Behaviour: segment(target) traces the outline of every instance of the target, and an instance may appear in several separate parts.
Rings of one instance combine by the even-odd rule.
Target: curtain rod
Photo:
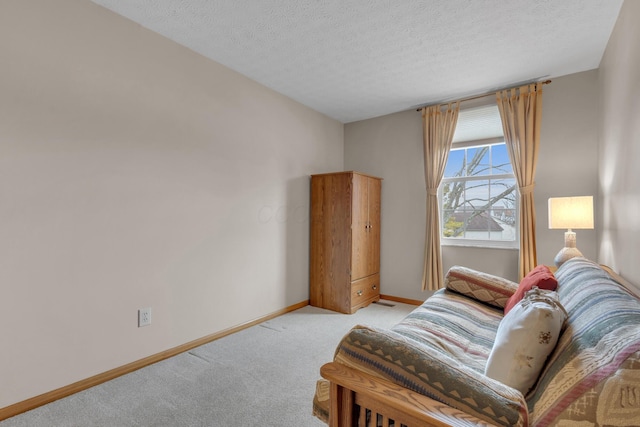
[[[476,95],[465,98],[459,99],[460,100],[443,101],[431,104],[427,104],[416,109],[416,111],[420,111],[424,108],[434,105],[451,103],[452,102],[464,102],[482,98],[489,96],[494,95],[503,90],[508,90],[528,85],[529,84],[523,84],[516,86],[508,87],[491,92],[480,95]],[[531,84],[538,84],[542,85],[549,84],[553,81],[551,80],[546,80],[544,81],[528,83]]]

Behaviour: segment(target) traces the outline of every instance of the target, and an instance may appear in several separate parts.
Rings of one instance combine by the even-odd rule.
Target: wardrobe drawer
[[[351,302],[352,312],[356,309],[371,302],[372,299],[379,299],[380,289],[380,285],[379,274],[375,274],[353,282],[351,282]]]

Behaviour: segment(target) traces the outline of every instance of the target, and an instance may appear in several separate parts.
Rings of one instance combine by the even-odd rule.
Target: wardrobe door
[[[352,174],[352,216],[351,235],[352,242],[351,265],[351,282],[366,277],[371,274],[370,269],[370,251],[369,247],[370,241],[368,207],[369,199],[368,195],[369,177],[357,174]]]
[[[381,210],[381,180],[373,178],[368,178],[368,217],[367,240],[367,269],[368,275],[379,273],[380,269],[380,250],[381,228],[380,214]]]

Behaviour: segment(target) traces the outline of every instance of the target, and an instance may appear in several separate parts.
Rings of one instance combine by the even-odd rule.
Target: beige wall
[[[385,294],[414,299],[424,299],[430,294],[420,291],[424,248],[425,218],[425,201],[421,117],[418,111],[407,111],[345,125],[345,168],[364,171],[384,178],[382,198],[381,291]],[[554,79],[551,84],[544,87],[541,145],[535,191],[538,245],[538,262],[553,264],[553,258],[563,245],[564,230],[548,230],[547,213],[547,198],[554,196],[583,195],[597,195],[597,71],[590,71]],[[443,247],[443,262],[445,270],[453,265],[458,264],[517,280],[518,250],[457,247]],[[578,235],[578,246],[587,258],[596,259],[596,233],[592,230],[579,230]]]
[[[600,175],[600,203],[598,227],[600,244],[599,255],[600,262],[609,265],[640,289],[640,95],[640,29],[637,24],[637,18],[640,14],[640,2],[627,0],[623,6],[599,68],[599,75],[602,123],[600,135],[599,155]]]
[[[381,235],[381,293],[413,299],[423,299],[423,293],[419,290],[422,271],[420,260],[424,251],[424,215],[425,209],[424,184],[421,151],[421,126],[418,112],[407,111],[372,119],[346,124],[344,132],[345,144],[345,169],[356,170],[384,178],[382,182]]]
[[[0,354],[0,408],[244,322],[308,299],[308,174],[343,169],[343,125],[216,64],[86,0],[7,0],[0,2],[0,320],[2,343]],[[137,328],[137,308],[152,307],[152,326]]]
[[[598,121],[597,70],[593,70],[554,79],[550,85],[544,86],[541,143],[536,178],[535,198],[537,222],[537,246],[538,262],[553,266],[553,260],[557,253],[564,245],[564,230],[549,230],[548,225],[548,197],[593,195],[596,209],[599,203],[597,187],[598,154]],[[597,261],[597,230],[575,230],[577,235],[577,246],[586,258]]]

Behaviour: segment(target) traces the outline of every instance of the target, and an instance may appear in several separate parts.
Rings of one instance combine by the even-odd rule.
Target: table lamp
[[[558,267],[571,258],[583,255],[576,247],[576,233],[571,229],[594,229],[593,196],[579,196],[577,197],[563,197],[549,198],[548,205],[549,229],[567,229],[564,236],[565,240],[564,246],[556,256],[554,260],[557,267]]]

